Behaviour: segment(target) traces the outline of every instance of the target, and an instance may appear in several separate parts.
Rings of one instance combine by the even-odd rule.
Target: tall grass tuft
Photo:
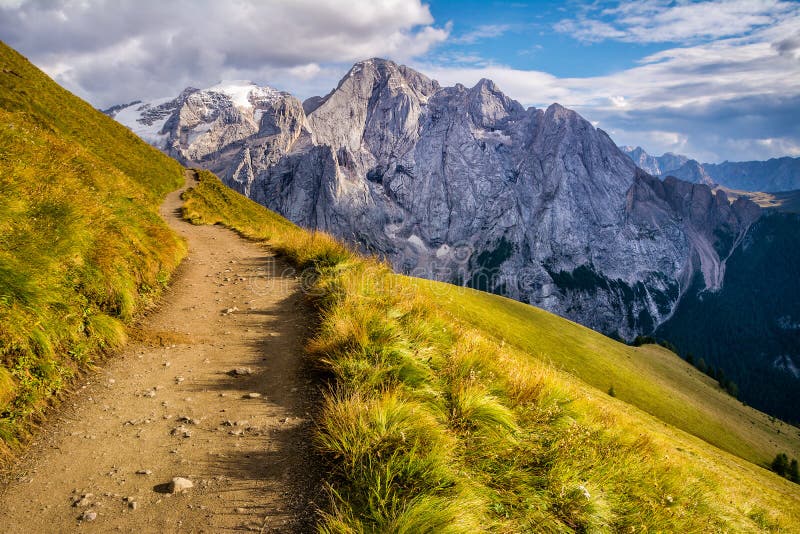
[[[125,342],[125,326],[141,308],[151,303],[185,253],[185,245],[158,216],[157,209],[165,194],[182,184],[182,169],[178,164],[136,138],[131,132],[58,86],[19,55],[0,42],[0,270],[0,461],[8,459],[27,429],[77,373]]]
[[[185,216],[196,223],[222,223],[253,239],[261,239],[302,269],[303,288],[318,307],[319,323],[307,349],[330,379],[317,425],[316,444],[325,462],[330,503],[320,513],[320,533],[432,532],[714,532],[755,529],[763,515],[746,516],[729,491],[712,482],[719,472],[704,462],[670,461],[672,446],[664,444],[664,425],[569,376],[537,353],[520,351],[459,313],[415,281],[392,273],[384,263],[359,256],[327,235],[302,231],[273,213],[224,187],[212,174],[201,171],[199,186],[185,193]],[[467,307],[474,306],[469,293],[457,295]]]

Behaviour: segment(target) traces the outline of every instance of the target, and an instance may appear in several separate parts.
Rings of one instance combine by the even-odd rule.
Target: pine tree
[[[789,468],[788,456],[784,453],[778,453],[772,462],[771,467],[773,471],[781,476],[785,476],[788,468]]]
[[[707,365],[704,359],[701,357],[698,361],[696,366],[698,370],[704,373],[708,372],[707,371]]]
[[[800,473],[798,470],[798,463],[797,459],[792,459],[789,465],[787,474],[787,478],[796,483],[800,483]]]
[[[727,380],[724,372],[723,369],[718,367],[716,371],[716,377],[718,381],[719,386],[723,389],[726,389],[727,384]]]

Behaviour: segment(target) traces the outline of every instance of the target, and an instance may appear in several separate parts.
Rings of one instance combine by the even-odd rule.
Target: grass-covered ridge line
[[[452,314],[480,328],[486,333],[524,352],[536,355],[569,372],[601,391],[607,392],[613,385],[617,397],[666,422],[735,455],[766,467],[777,453],[787,451],[800,456],[800,430],[743,404],[721,389],[715,381],[692,367],[670,351],[657,345],[631,347],[595,333],[585,327],[523,303],[494,295],[445,286],[434,282],[419,279],[414,282]]]
[[[643,532],[701,532],[791,530],[800,522],[800,499],[791,483],[712,446],[590,386],[515,343],[508,342],[469,315],[439,298],[458,290],[463,303],[478,309],[477,293],[456,288],[424,282],[393,274],[386,265],[357,255],[328,235],[305,231],[222,185],[212,174],[201,172],[199,185],[185,193],[184,217],[197,224],[224,224],[251,238],[265,241],[301,268],[320,310],[320,325],[308,348],[322,369],[329,373],[331,385],[318,419],[317,444],[327,462],[331,502],[319,526],[321,532]],[[554,323],[546,325],[551,338],[558,338],[561,319],[548,314]],[[585,337],[601,336],[584,328]]]
[[[185,245],[167,227],[156,211],[163,197],[182,183],[182,170],[179,164],[145,144],[122,126],[63,89],[17,53],[0,42],[0,258],[0,459],[15,447],[30,422],[35,421],[48,401],[69,382],[70,378],[125,340],[125,323],[156,296],[185,253]]]

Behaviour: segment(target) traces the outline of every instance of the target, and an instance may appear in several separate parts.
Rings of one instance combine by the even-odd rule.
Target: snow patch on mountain
[[[160,149],[164,149],[168,140],[169,134],[162,131],[170,115],[167,113],[162,114],[161,117],[154,120],[147,120],[149,110],[151,112],[168,103],[173,99],[166,98],[148,103],[137,103],[117,110],[114,116],[115,119],[130,129],[138,136],[148,143]]]

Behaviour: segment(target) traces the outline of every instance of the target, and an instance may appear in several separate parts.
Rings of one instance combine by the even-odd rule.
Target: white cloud
[[[613,8],[602,9],[589,7],[576,18],[560,20],[553,28],[585,42],[597,42],[609,39],[637,43],[676,42],[689,42],[745,35],[757,29],[777,23],[786,17],[797,14],[799,8],[796,2],[780,0],[716,0],[697,2],[671,2],[656,0],[645,0],[634,2],[622,3]]]
[[[288,69],[289,73],[294,76],[300,79],[308,80],[318,76],[322,69],[320,67],[317,63],[310,63],[308,64],[295,66]]]
[[[450,40],[452,43],[467,44],[475,43],[483,39],[498,37],[504,34],[511,29],[511,25],[507,24],[489,24],[487,25],[480,25],[473,30]]]
[[[797,153],[798,137],[797,125],[800,121],[800,12],[744,36],[739,36],[665,50],[643,58],[634,67],[605,75],[585,77],[556,77],[545,72],[520,70],[500,65],[464,67],[448,67],[420,64],[421,69],[447,84],[458,82],[472,84],[484,77],[493,79],[504,91],[524,104],[543,107],[555,101],[575,109],[610,133],[618,143],[641,145],[653,153],[664,151],[682,151],[693,157],[707,161],[727,159],[756,159]]]
[[[565,19],[560,21],[554,25],[554,29],[559,32],[567,34],[576,39],[587,42],[597,42],[608,39],[621,39],[626,36],[625,32],[616,28],[609,24],[601,21],[582,18],[577,20]]]
[[[423,54],[449,37],[449,27],[436,27],[428,7],[419,0],[352,0],[346,4],[335,0],[246,0],[222,2],[211,0],[117,0],[111,3],[100,0],[66,0],[51,2],[3,2],[0,6],[0,36],[69,88],[99,107],[136,98],[148,98],[173,94],[187,85],[209,85],[222,78],[252,79],[258,82],[304,89],[311,94],[324,86],[325,93],[337,79],[321,79],[331,72],[318,66],[322,64],[346,64],[378,55],[404,62]]]
[[[624,108],[628,106],[628,104],[624,96],[617,95],[615,96],[610,96],[609,99],[613,107],[618,108]]]

